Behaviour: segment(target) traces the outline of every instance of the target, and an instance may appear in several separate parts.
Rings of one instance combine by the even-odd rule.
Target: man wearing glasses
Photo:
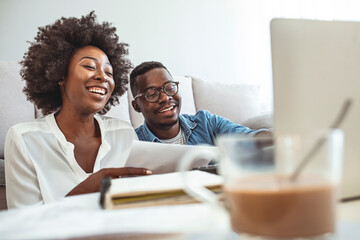
[[[174,81],[170,73],[164,65],[159,62],[152,61],[143,63],[134,68],[130,75],[130,86],[134,99],[131,104],[135,110],[142,113],[146,122],[135,130],[140,141],[144,141],[183,144],[191,145],[204,144],[214,145],[215,138],[220,135],[233,133],[252,136],[269,133],[266,129],[252,130],[248,128],[232,122],[220,116],[212,114],[207,111],[201,110],[194,115],[184,114],[180,114],[181,106],[181,97],[179,93],[179,83]]]

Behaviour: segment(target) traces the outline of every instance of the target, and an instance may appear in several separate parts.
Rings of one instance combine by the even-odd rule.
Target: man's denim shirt
[[[262,131],[266,131],[267,129],[252,130],[244,126],[239,125],[232,122],[223,117],[216,115],[204,110],[200,110],[194,115],[183,114],[179,115],[180,124],[185,134],[187,144],[190,145],[204,144],[213,145],[216,137],[221,135],[233,133],[243,135],[252,136],[257,133]],[[161,140],[152,133],[145,122],[139,127],[135,130],[140,141],[161,142]]]

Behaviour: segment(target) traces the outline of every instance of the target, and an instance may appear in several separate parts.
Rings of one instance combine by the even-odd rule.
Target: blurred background
[[[161,61],[173,74],[178,76],[191,75],[209,81],[232,82],[260,84],[261,88],[261,99],[264,111],[271,111],[273,107],[270,40],[269,24],[272,18],[299,18],[312,19],[356,21],[360,20],[360,3],[356,0],[102,0],[0,0],[0,60],[9,61],[21,61],[24,53],[29,46],[28,42],[33,40],[37,32],[37,28],[52,23],[60,17],[80,16],[85,15],[94,9],[99,21],[110,21],[116,28],[121,41],[129,44],[129,57],[134,66],[144,61],[154,60]]]

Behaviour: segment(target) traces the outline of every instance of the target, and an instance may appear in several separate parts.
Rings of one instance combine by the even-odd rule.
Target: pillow
[[[34,106],[31,102],[27,100],[26,95],[22,91],[26,81],[22,81],[20,74],[20,66],[17,62],[5,61],[0,61],[0,85],[1,83],[0,94],[1,97],[0,102],[0,114],[1,118],[0,133],[0,158],[4,158],[4,146],[6,134],[9,128],[14,125],[21,122],[25,122],[32,121],[35,117],[35,110]]]
[[[259,99],[259,91],[260,89],[258,85],[248,84],[226,84],[218,82],[211,82],[192,77],[193,87],[196,110],[198,111],[202,109],[207,110],[212,113],[226,118],[235,123],[242,124],[245,120],[258,115],[261,113],[261,107]]]
[[[178,81],[179,83],[179,93],[182,99],[182,104],[181,111],[182,115],[184,113],[188,114],[193,115],[197,112],[196,111],[193,92],[192,81],[191,77],[186,76],[184,77],[174,76],[174,81]]]
[[[111,109],[104,115],[107,116],[112,117],[120,119],[129,123],[131,123],[129,113],[129,109],[128,96],[128,92],[125,92],[119,99],[119,104],[116,105],[111,107]]]

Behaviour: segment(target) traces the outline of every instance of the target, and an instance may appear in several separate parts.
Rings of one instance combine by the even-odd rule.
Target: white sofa
[[[175,80],[180,82],[179,87],[179,93],[182,97],[182,109],[181,113],[186,113],[193,114],[200,109],[204,109],[227,118],[234,122],[256,129],[261,128],[272,128],[272,113],[262,113],[259,100],[259,87],[254,85],[234,84],[225,84],[218,82],[209,82],[193,77],[179,77],[173,76]],[[0,114],[1,118],[0,131],[0,209],[4,208],[5,191],[4,162],[4,144],[6,133],[9,127],[17,123],[29,121],[42,115],[36,110],[33,104],[26,100],[26,96],[22,91],[24,84],[19,74],[20,65],[15,62],[0,61],[0,99],[1,103]],[[106,115],[119,118],[130,123],[135,128],[142,124],[144,120],[141,114],[134,111],[131,105],[132,95],[130,91],[120,98],[120,104],[112,108]]]

